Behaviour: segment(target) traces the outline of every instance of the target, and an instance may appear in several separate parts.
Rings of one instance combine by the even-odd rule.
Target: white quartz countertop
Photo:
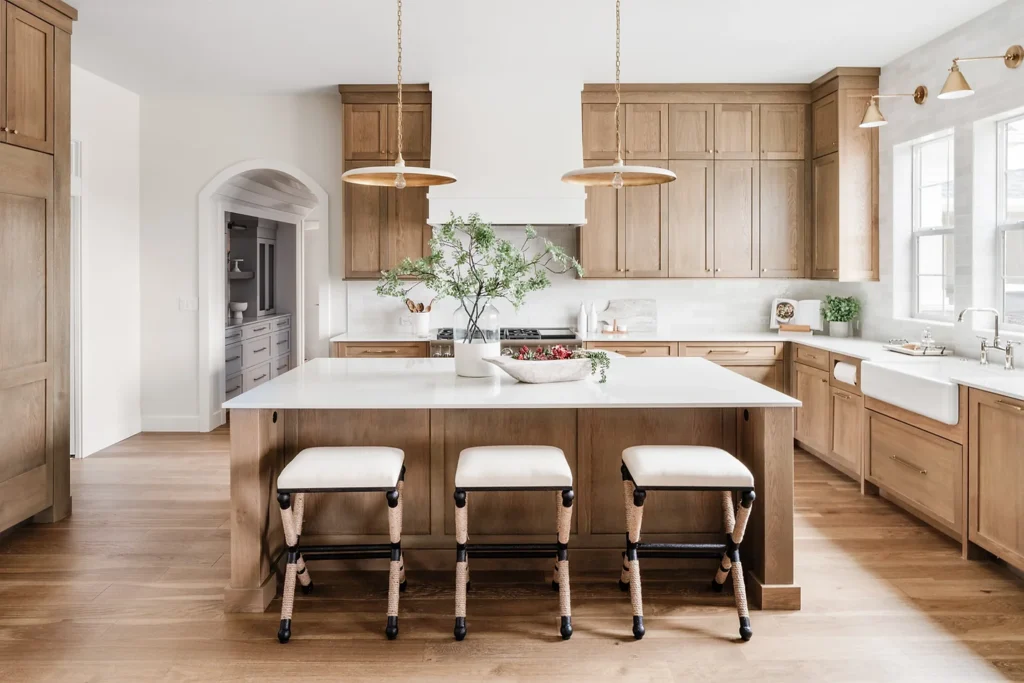
[[[593,380],[547,384],[523,384],[502,373],[492,378],[462,378],[454,373],[454,359],[324,359],[320,357],[228,401],[223,406],[230,409],[470,409],[523,408],[646,408],[797,407],[802,404],[797,400],[701,358],[613,358],[606,384]]]
[[[404,330],[372,330],[361,332],[349,332],[341,333],[330,338],[330,342],[355,343],[380,343],[413,342],[427,342],[436,340],[437,330],[431,329],[428,337],[415,336],[410,329]]]

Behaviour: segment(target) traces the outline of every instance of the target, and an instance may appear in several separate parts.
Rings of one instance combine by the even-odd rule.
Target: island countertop
[[[613,358],[605,384],[595,380],[546,384],[522,384],[501,372],[492,378],[466,378],[456,376],[452,359],[315,359],[223,404],[226,409],[378,409],[621,408],[741,408],[800,407],[798,400],[701,358],[672,358]]]

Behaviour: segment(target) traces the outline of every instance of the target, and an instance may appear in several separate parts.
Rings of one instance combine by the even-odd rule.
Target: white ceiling
[[[141,94],[186,93],[256,94],[321,90],[339,83],[392,82],[395,75],[395,3],[387,0],[69,0],[82,12],[74,34],[73,61],[82,67]],[[1002,0],[707,0],[624,0],[622,10],[623,81],[641,82],[808,82],[833,66],[881,66],[995,6]],[[583,82],[608,82],[614,78],[614,1],[608,0],[405,0],[405,81],[426,82],[439,78],[446,58],[474,59],[471,51],[458,55],[459,46],[485,37],[495,50],[505,50],[511,70],[520,54],[541,43],[554,68]],[[473,41],[464,41],[465,31],[478,34]]]

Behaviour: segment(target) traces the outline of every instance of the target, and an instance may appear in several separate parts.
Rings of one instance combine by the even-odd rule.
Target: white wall
[[[137,95],[80,68],[72,66],[72,138],[82,143],[81,335],[82,339],[82,434],[81,455],[90,455],[141,430],[140,305],[140,101]]]
[[[327,94],[237,97],[180,96],[147,96],[142,99],[142,303],[142,402],[143,426],[146,431],[198,429],[198,313],[179,309],[179,300],[198,298],[197,232],[198,228],[198,194],[220,171],[241,161],[258,158],[289,164],[308,174],[330,194],[329,229],[306,233],[312,249],[329,255],[331,273],[320,273],[321,279],[336,288],[329,298],[337,305],[330,319],[344,321],[344,294],[341,278],[341,112],[340,99],[336,92]]]
[[[946,129],[954,129],[955,183],[955,306],[958,311],[968,306],[992,306],[994,288],[992,222],[995,207],[994,172],[994,140],[981,141],[986,127],[977,122],[1024,106],[1024,68],[1009,70],[998,60],[962,64],[962,71],[977,94],[962,100],[941,100],[937,99],[953,57],[1002,54],[1009,45],[1020,43],[1024,16],[1024,0],[1011,0],[890,63],[881,70],[880,92],[910,92],[920,83],[929,88],[929,99],[924,106],[915,105],[909,98],[882,100],[882,107],[889,124],[880,129],[880,249],[881,283],[860,285],[856,290],[865,300],[864,335],[882,338],[901,336],[917,340],[925,326],[930,326],[939,342],[955,344],[959,352],[974,356],[978,343],[970,322],[943,325],[902,318],[892,301],[906,285],[903,278],[893,276],[910,268],[906,242],[909,238],[894,211],[895,184],[910,185],[905,173],[894,174],[894,146]],[[991,329],[991,315],[978,315],[979,325]]]

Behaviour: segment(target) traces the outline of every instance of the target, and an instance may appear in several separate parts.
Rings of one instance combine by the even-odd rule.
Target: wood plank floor
[[[961,561],[958,546],[879,498],[861,498],[854,484],[807,454],[797,453],[797,581],[804,587],[802,612],[753,612],[754,640],[736,643],[737,622],[730,595],[718,596],[705,589],[710,576],[647,573],[644,578],[647,637],[632,641],[629,600],[617,589],[615,575],[573,575],[575,636],[566,643],[557,637],[557,600],[540,573],[475,574],[469,604],[470,636],[461,644],[451,638],[453,599],[450,573],[410,574],[410,590],[402,597],[400,640],[388,643],[383,636],[387,578],[379,573],[315,575],[317,594],[298,598],[292,643],[283,647],[275,641],[278,601],[263,615],[223,615],[221,600],[229,572],[227,435],[224,431],[209,435],[139,435],[72,466],[74,515],[58,525],[22,527],[0,541],[0,681],[281,681],[292,675],[303,681],[429,680],[660,681],[977,681],[1024,680],[1024,582],[998,564]]]

